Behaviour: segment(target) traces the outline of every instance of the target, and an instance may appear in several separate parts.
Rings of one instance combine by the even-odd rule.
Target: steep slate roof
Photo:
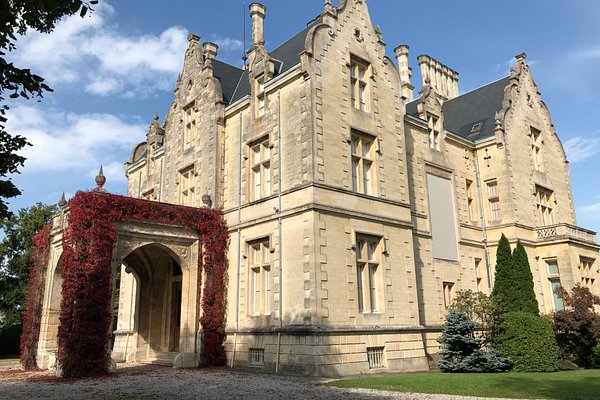
[[[217,60],[213,60],[214,70],[214,74],[221,82],[224,94],[224,101],[228,104],[232,104],[251,93],[251,89],[250,85],[248,72],[238,68]],[[304,49],[306,37],[310,29],[317,24],[322,22],[322,18],[318,17],[310,22],[305,28],[287,41],[268,54],[275,60],[275,76],[279,75],[289,70],[300,62],[300,54]]]
[[[504,97],[504,90],[509,82],[509,76],[501,79],[445,102],[442,107],[444,118],[444,128],[466,139],[473,141],[494,137],[495,119],[496,112],[501,110]],[[478,132],[471,134],[472,126],[477,123],[483,123]]]
[[[486,139],[494,136],[495,120],[495,116],[496,112],[501,110],[505,87],[509,84],[509,77],[505,77],[501,79],[491,83],[452,99],[444,102],[442,106],[442,110],[444,117],[444,128],[463,138],[474,142],[482,139]],[[412,115],[417,115],[417,105],[418,99],[406,104],[406,113]],[[471,133],[473,126],[478,123],[482,124],[478,132]]]
[[[223,99],[228,105],[234,96],[234,95],[243,72],[242,70],[236,67],[218,60],[213,60],[213,74],[220,80],[223,92]]]

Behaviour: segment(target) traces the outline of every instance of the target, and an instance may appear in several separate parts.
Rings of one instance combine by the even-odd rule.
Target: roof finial
[[[98,187],[93,190],[100,192],[106,192],[106,191],[103,187],[106,181],[106,178],[103,173],[103,166],[101,165],[99,172],[95,179],[97,186]]]
[[[154,121],[158,121],[159,120],[159,116],[157,112],[155,112],[154,117]]]
[[[58,205],[60,208],[64,208],[67,204],[67,202],[65,197],[65,193],[63,190],[60,200],[58,201]]]

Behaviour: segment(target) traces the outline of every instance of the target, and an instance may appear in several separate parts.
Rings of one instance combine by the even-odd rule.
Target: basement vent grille
[[[369,369],[384,368],[384,356],[383,358],[384,351],[384,347],[371,347],[367,348],[367,352],[369,367]]]
[[[249,364],[255,366],[263,366],[264,364],[264,355],[265,350],[261,348],[250,348],[249,351]]]

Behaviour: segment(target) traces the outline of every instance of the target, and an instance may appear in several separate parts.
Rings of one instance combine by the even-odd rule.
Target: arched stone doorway
[[[182,284],[183,272],[180,265],[181,260],[174,252],[164,245],[154,243],[141,246],[124,257],[122,263],[119,306],[115,343],[113,350],[113,358],[117,361],[153,362],[167,364],[171,364],[180,351],[182,300]]]

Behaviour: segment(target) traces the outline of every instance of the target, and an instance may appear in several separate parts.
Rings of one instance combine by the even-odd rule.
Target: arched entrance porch
[[[115,361],[142,362],[171,364],[180,351],[182,334],[182,302],[183,298],[182,287],[184,273],[180,265],[180,257],[164,245],[154,243],[141,246],[124,257],[122,261],[118,316],[112,356]]]

